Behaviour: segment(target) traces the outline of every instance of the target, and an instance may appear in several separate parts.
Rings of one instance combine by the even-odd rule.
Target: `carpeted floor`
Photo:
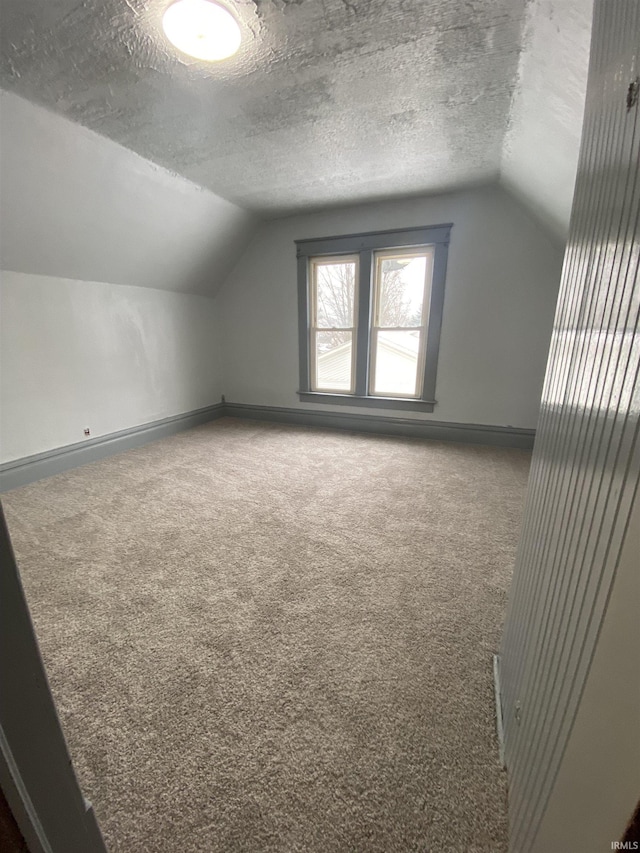
[[[3,500],[22,575],[60,715],[84,792],[93,801],[110,853],[405,853],[501,853],[506,850],[505,776],[499,765],[495,735],[491,656],[498,646],[529,461],[526,451],[384,438],[226,419],[6,494]]]

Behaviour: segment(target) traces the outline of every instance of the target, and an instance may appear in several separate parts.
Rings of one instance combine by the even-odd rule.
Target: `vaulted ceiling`
[[[505,139],[510,140],[510,168],[527,171],[527,164],[518,164],[519,137],[541,117],[516,113],[531,85],[539,87],[527,50],[550,51],[559,70],[547,95],[553,99],[563,89],[562,66],[566,58],[563,44],[547,40],[541,49],[530,32],[539,17],[545,26],[569,7],[587,26],[580,40],[569,137],[579,140],[590,7],[588,0],[530,0],[450,0],[236,0],[232,4],[244,32],[241,50],[234,58],[214,65],[188,59],[169,46],[159,24],[168,0],[3,0],[0,51],[0,86],[79,123],[235,203],[262,214],[275,215],[363,200],[442,192],[499,179]],[[514,138],[512,114],[515,104],[517,125]],[[518,176],[510,173],[510,185],[518,186]]]

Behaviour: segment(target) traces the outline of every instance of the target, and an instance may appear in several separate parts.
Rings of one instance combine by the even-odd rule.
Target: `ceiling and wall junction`
[[[530,191],[521,161],[531,148],[518,155],[522,133],[532,140],[530,122],[544,137],[546,122],[556,122],[567,81],[564,64],[572,71],[569,80],[574,107],[565,118],[571,142],[579,136],[585,43],[589,34],[589,3],[573,0],[562,2],[517,0],[285,0],[238,0],[233,4],[244,34],[239,54],[220,64],[206,64],[177,53],[165,39],[160,26],[165,0],[3,0],[0,85],[101,134],[229,200],[268,216],[373,199],[439,193],[499,179],[505,135],[510,143],[506,162],[508,183]],[[545,62],[552,72],[542,80],[535,70],[540,38],[544,38]],[[557,33],[556,22],[579,26],[576,34]],[[541,81],[545,89],[532,95]]]

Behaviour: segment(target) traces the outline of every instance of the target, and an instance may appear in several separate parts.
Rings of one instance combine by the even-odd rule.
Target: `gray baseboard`
[[[222,417],[224,412],[224,404],[220,403],[208,407],[166,418],[99,437],[8,462],[0,465],[0,492],[4,492],[81,465],[97,461],[109,456],[179,432]]]
[[[498,426],[452,423],[429,420],[421,420],[366,414],[357,414],[244,404],[226,402],[224,406],[224,416],[253,419],[309,426],[336,428],[356,432],[362,432],[445,441],[529,449],[533,447],[536,430]]]
[[[426,439],[529,449],[533,447],[535,430],[507,427],[451,423],[429,420],[417,420],[385,416],[230,403],[226,402],[81,442],[8,462],[0,465],[0,492],[4,492],[81,465],[97,461],[112,455],[214,420],[224,416],[351,431]]]

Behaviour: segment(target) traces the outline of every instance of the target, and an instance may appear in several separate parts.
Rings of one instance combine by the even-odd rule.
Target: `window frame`
[[[373,257],[372,292],[372,305],[369,342],[369,377],[368,396],[418,400],[422,400],[426,354],[426,342],[428,338],[428,326],[433,275],[434,251],[433,246],[429,246],[388,249],[375,251]],[[418,327],[387,327],[380,325],[380,309],[382,277],[381,269],[383,260],[402,256],[410,258],[415,257],[425,257],[425,278],[423,284],[422,307],[422,322]],[[378,341],[380,331],[418,331],[420,336],[416,370],[415,393],[409,397],[399,393],[376,393],[374,389],[375,385]]]
[[[359,254],[352,255],[322,256],[315,256],[309,259],[309,295],[310,299],[309,316],[309,388],[311,393],[347,394],[351,395],[355,394],[356,386],[356,349],[358,325],[359,269]],[[352,261],[355,265],[353,317],[353,323],[351,327],[338,328],[320,327],[317,323],[317,267],[333,263],[347,263]],[[317,350],[315,344],[315,339],[318,331],[343,331],[351,333],[352,348],[351,353],[351,383],[349,391],[334,389],[319,389],[317,371]]]
[[[301,402],[432,412],[436,403],[435,394],[448,250],[452,223],[440,225],[319,238],[296,240],[298,280],[298,305],[300,370],[298,395]],[[372,378],[372,354],[374,295],[374,269],[376,252],[410,249],[422,249],[433,246],[432,271],[430,297],[423,309],[426,313],[426,344],[423,348],[422,391],[420,397],[408,397],[370,394]],[[311,379],[312,358],[310,339],[313,305],[311,286],[311,264],[314,259],[330,258],[359,255],[356,285],[355,345],[352,349],[352,355],[355,360],[355,389],[353,393],[313,391]]]

